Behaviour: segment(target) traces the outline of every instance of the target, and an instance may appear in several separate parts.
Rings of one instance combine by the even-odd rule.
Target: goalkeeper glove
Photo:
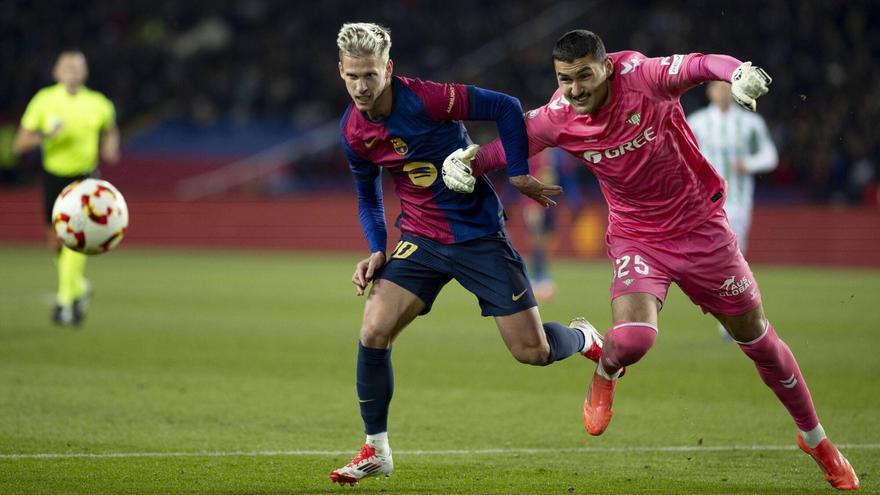
[[[442,175],[445,185],[450,189],[459,193],[472,193],[476,180],[472,174],[472,170],[470,164],[479,149],[480,145],[472,144],[466,148],[461,148],[451,153],[444,161],[442,168]]]
[[[772,78],[762,69],[751,65],[748,61],[741,64],[734,72],[731,79],[731,89],[734,100],[741,106],[752,111],[756,111],[756,99],[768,92],[768,85],[772,82]]]

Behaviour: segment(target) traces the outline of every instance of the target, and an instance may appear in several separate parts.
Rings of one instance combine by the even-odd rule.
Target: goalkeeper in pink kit
[[[793,354],[764,315],[760,292],[750,269],[739,250],[722,207],[726,194],[726,184],[702,155],[687,122],[678,98],[688,89],[711,80],[730,81],[736,102],[755,112],[757,98],[765,93],[771,80],[763,70],[726,55],[690,54],[651,58],[632,50],[607,54],[600,38],[590,31],[576,30],[563,35],[554,46],[553,63],[559,88],[546,105],[525,114],[530,156],[548,147],[559,147],[579,158],[597,177],[609,207],[609,224],[606,235],[607,250],[614,272],[611,288],[613,327],[606,333],[603,353],[586,396],[583,411],[585,427],[591,435],[601,435],[610,423],[615,387],[624,367],[633,365],[647,353],[658,335],[657,321],[670,283],[675,282],[692,301],[721,322],[746,355],[753,360],[761,378],[787,409],[800,431],[795,440],[801,449],[815,459],[829,483],[837,489],[858,489],[859,481],[848,461],[827,438],[814,409],[810,393]],[[455,189],[472,175],[503,167],[507,160],[498,140],[482,148],[470,164],[458,160],[456,169],[444,170],[448,187]]]

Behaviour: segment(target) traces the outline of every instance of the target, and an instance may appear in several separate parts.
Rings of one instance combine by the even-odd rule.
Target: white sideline
[[[550,454],[555,453],[617,453],[702,452],[757,451],[776,451],[797,450],[797,446],[793,445],[738,445],[714,446],[599,447],[567,448],[515,448],[436,450],[395,450],[394,453],[399,456],[466,455]],[[343,456],[352,454],[353,450],[291,450],[287,451],[165,452],[77,453],[0,454],[0,459],[72,459],[77,458],[98,459],[121,458],[174,458],[197,457],[261,457],[284,456],[290,457],[305,456]],[[843,450],[871,450],[880,449],[880,444],[843,444],[837,446]]]

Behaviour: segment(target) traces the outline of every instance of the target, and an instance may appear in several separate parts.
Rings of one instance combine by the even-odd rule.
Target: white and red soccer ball
[[[87,254],[99,254],[111,250],[121,242],[129,221],[129,213],[125,200],[120,192],[112,184],[103,180],[90,178],[74,182],[63,189],[56,199],[52,212],[53,228],[59,240],[70,249]]]

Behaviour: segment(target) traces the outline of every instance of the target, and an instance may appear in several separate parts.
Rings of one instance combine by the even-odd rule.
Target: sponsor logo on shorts
[[[628,287],[632,284],[634,280],[632,278],[628,278],[623,281],[623,284]]]
[[[518,294],[512,294],[512,301],[517,301],[529,290],[527,289],[524,290]]]
[[[735,277],[737,276],[733,275],[724,280],[719,289],[718,295],[721,297],[733,297],[745,294],[748,288],[753,286],[753,282],[745,277],[740,278],[738,282]],[[753,294],[751,298],[755,298]],[[754,290],[751,293],[754,294]]]

